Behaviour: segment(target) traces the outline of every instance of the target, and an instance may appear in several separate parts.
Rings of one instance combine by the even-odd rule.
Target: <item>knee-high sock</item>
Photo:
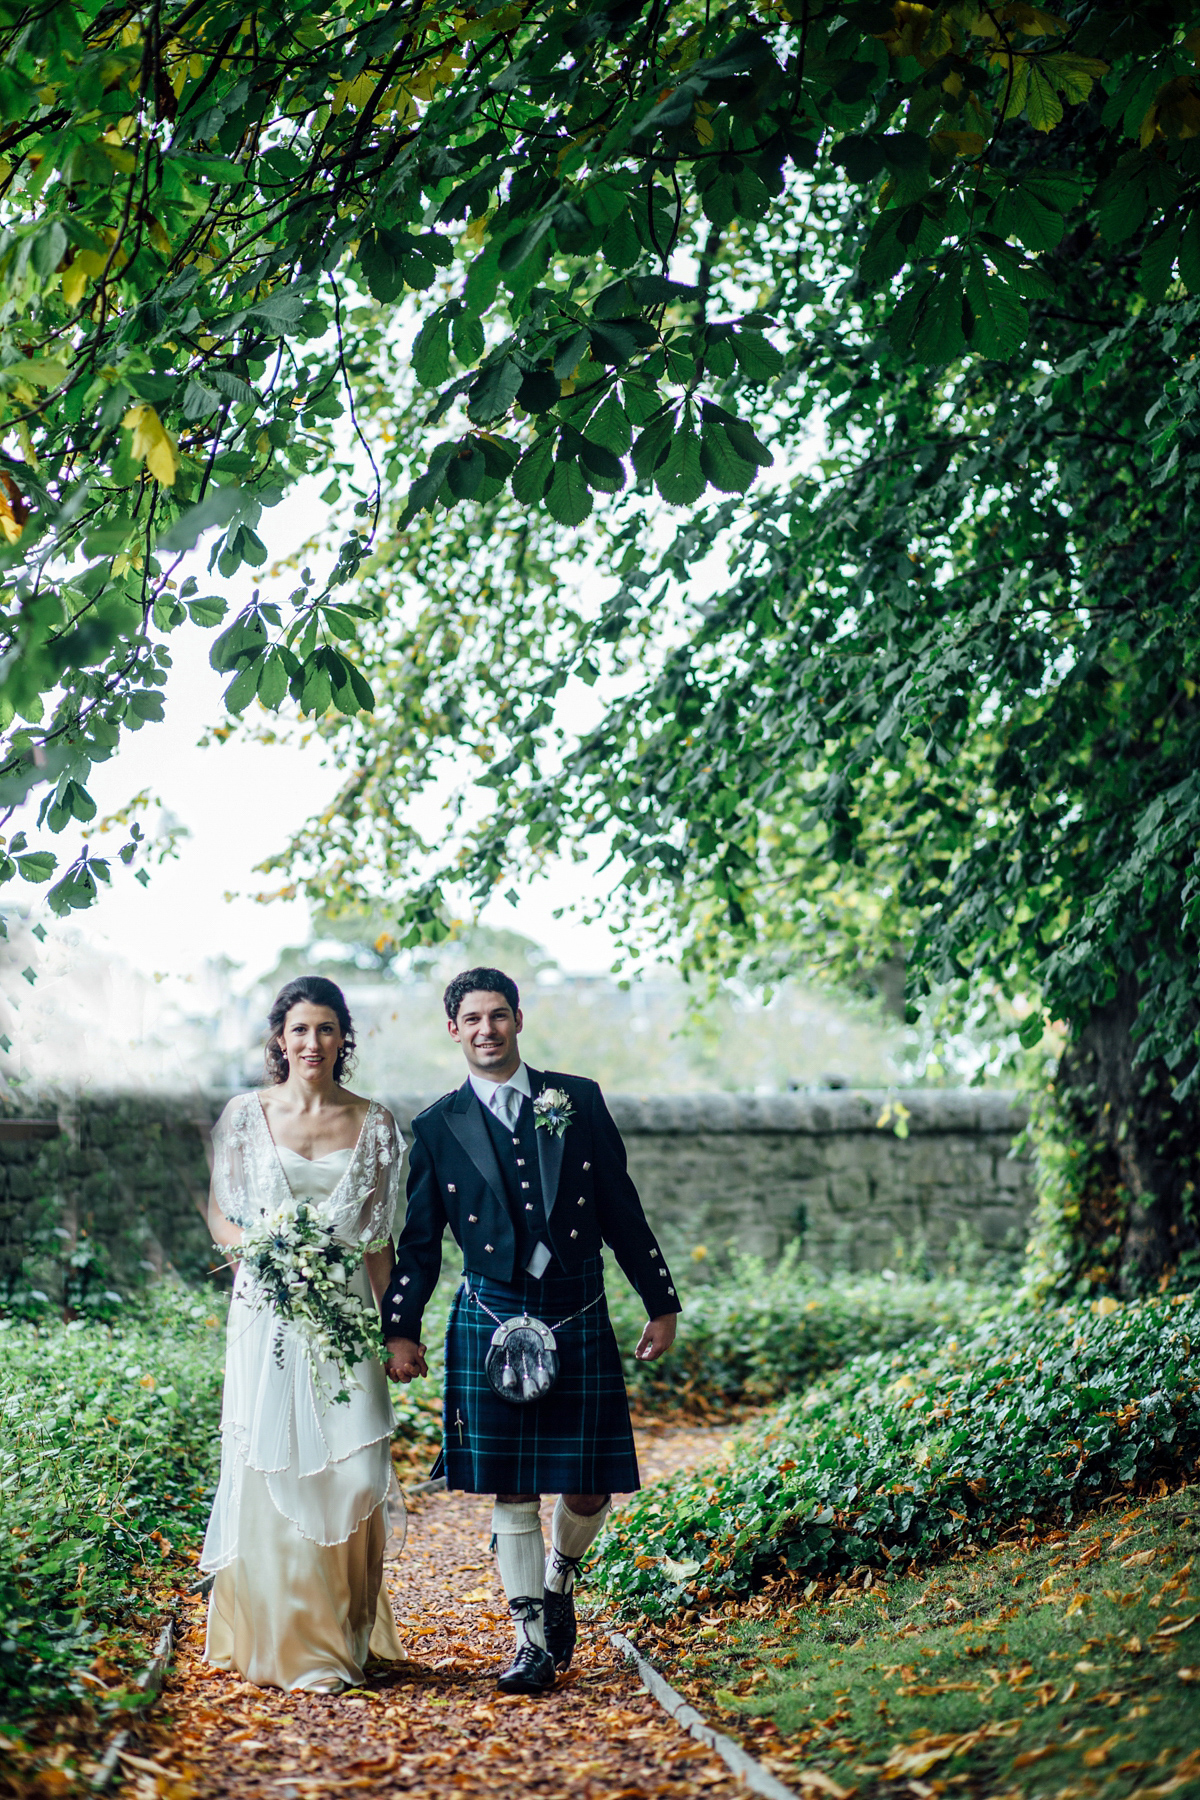
[[[546,1589],[558,1593],[573,1592],[575,1574],[574,1564],[582,1558],[599,1533],[611,1509],[611,1495],[595,1515],[580,1515],[571,1510],[560,1495],[554,1508],[551,1533],[552,1549],[546,1561],[544,1580]]]
[[[517,1619],[518,1644],[524,1639],[545,1649],[545,1638],[541,1612],[545,1550],[538,1502],[497,1502],[493,1508],[492,1527],[500,1576],[510,1603],[519,1599],[537,1601],[538,1611],[536,1616]]]

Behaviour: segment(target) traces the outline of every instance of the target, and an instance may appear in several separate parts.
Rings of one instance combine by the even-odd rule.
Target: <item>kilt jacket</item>
[[[443,1234],[447,1225],[463,1251],[464,1267],[509,1283],[517,1277],[516,1238],[501,1170],[479,1101],[468,1081],[413,1118],[406,1220],[396,1247],[395,1267],[381,1307],[384,1338],[419,1341],[422,1315],[440,1276]],[[575,1274],[607,1244],[652,1317],[682,1310],[673,1281],[628,1172],[625,1147],[595,1080],[556,1072],[543,1074],[527,1066],[533,1096],[550,1086],[566,1092],[573,1114],[562,1137],[540,1126],[535,1133],[549,1245],[563,1272]]]

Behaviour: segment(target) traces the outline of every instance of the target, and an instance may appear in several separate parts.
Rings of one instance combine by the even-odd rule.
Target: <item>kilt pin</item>
[[[597,1084],[588,1078],[527,1068],[533,1097],[551,1087],[568,1095],[572,1116],[561,1137],[538,1125],[528,1098],[513,1131],[489,1118],[468,1081],[413,1119],[406,1217],[382,1311],[383,1337],[420,1340],[422,1315],[440,1275],[442,1238],[447,1225],[463,1253],[464,1277],[451,1308],[445,1341],[444,1466],[448,1488],[474,1493],[628,1493],[640,1485],[620,1356],[603,1296],[603,1248],[607,1245],[652,1317],[680,1311],[675,1286],[627,1169],[625,1147]],[[556,1330],[560,1374],[549,1394],[518,1406],[494,1393],[483,1368],[497,1320],[531,1312]],[[552,1259],[538,1278],[524,1267],[535,1235],[548,1247]]]

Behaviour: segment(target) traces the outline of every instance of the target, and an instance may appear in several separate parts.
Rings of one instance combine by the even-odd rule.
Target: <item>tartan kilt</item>
[[[444,1463],[448,1489],[487,1494],[591,1494],[636,1491],[640,1483],[625,1386],[617,1345],[603,1296],[603,1258],[597,1254],[578,1275],[548,1273],[539,1280],[524,1274],[510,1284],[468,1270],[451,1306],[445,1341]],[[545,1397],[519,1406],[500,1398],[488,1384],[484,1364],[496,1323],[467,1294],[470,1287],[501,1321],[527,1311],[552,1327],[600,1296],[599,1304],[555,1333],[559,1362],[558,1380]]]

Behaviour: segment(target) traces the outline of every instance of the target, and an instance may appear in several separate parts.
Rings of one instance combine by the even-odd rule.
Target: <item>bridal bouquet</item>
[[[379,1315],[374,1305],[351,1288],[350,1281],[368,1251],[383,1248],[385,1242],[353,1247],[337,1236],[334,1225],[313,1204],[302,1201],[263,1215],[231,1250],[251,1274],[257,1298],[274,1307],[278,1321],[273,1348],[276,1363],[283,1366],[284,1324],[293,1326],[312,1359],[314,1384],[324,1391],[318,1365],[332,1362],[342,1386],[331,1398],[338,1403],[349,1403],[349,1370],[362,1359],[381,1358]]]

